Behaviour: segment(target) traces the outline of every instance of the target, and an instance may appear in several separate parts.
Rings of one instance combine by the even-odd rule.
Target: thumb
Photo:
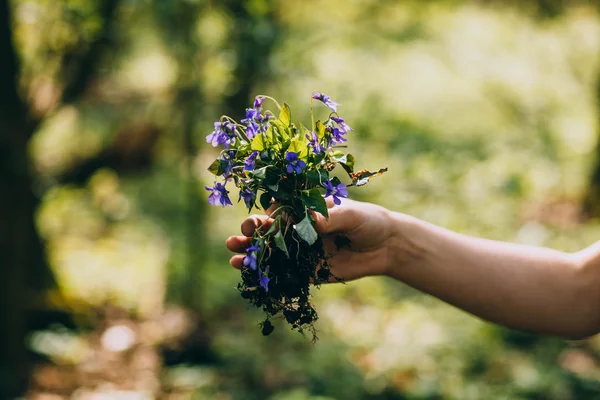
[[[342,199],[342,203],[339,205],[334,205],[332,198],[326,199],[329,216],[328,218],[318,213],[314,213],[314,217],[316,222],[316,228],[317,232],[323,235],[337,233],[346,233],[354,229],[359,222],[357,217],[356,208],[353,206],[355,202],[348,199]]]

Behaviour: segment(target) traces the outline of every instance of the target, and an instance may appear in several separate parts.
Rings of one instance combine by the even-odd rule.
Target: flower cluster
[[[325,198],[332,197],[334,204],[339,205],[348,195],[347,186],[362,186],[372,177],[385,171],[372,173],[367,171],[354,172],[354,157],[337,149],[338,145],[347,141],[347,134],[354,130],[336,112],[340,105],[324,93],[314,92],[311,97],[311,120],[314,120],[312,102],[317,99],[332,111],[324,121],[318,120],[309,129],[300,123],[292,123],[291,110],[287,104],[280,105],[269,96],[257,96],[252,106],[246,109],[245,118],[238,123],[227,116],[214,124],[214,131],[206,137],[207,142],[223,148],[218,158],[210,165],[209,171],[223,180],[205,188],[210,192],[208,200],[210,204],[223,207],[232,205],[226,185],[232,182],[239,190],[239,201],[243,201],[249,212],[254,208],[273,209],[270,228],[266,231],[257,229],[243,259],[242,280],[239,286],[242,296],[267,312],[267,319],[262,325],[264,334],[270,333],[273,327],[269,320],[270,316],[281,315],[297,330],[311,325],[318,316],[309,302],[308,288],[310,283],[320,284],[331,279],[323,243],[315,229],[314,211],[328,217],[328,211]],[[337,164],[348,174],[349,182],[343,184],[339,177],[329,175]],[[266,99],[272,100],[280,110],[278,118],[269,110],[262,111]]]

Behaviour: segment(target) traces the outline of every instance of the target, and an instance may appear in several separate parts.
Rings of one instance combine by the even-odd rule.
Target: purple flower
[[[345,123],[344,119],[335,117],[331,117],[331,121],[332,120],[337,123],[341,132],[346,133],[353,130],[350,126]]]
[[[260,246],[256,245],[252,245],[246,249],[247,256],[244,258],[243,263],[244,266],[249,267],[254,270],[258,269],[257,268],[257,253],[261,251],[262,249]]]
[[[242,191],[240,191],[240,199],[243,199],[245,204],[248,209],[251,209],[254,203],[255,197],[256,199],[256,194],[252,191],[251,190],[246,188]]]
[[[257,109],[261,107],[265,100],[265,98],[263,97],[257,96],[255,99],[254,103],[253,105],[255,109]]]
[[[288,152],[286,155],[286,159],[289,163],[287,167],[287,173],[292,174],[290,173],[295,172],[296,174],[300,174],[305,167],[306,169],[306,163],[298,158],[298,154],[294,152]]]
[[[319,154],[327,149],[319,143],[319,140],[317,135],[314,131],[309,134],[306,134],[306,137],[309,141],[308,146],[312,147],[315,154]]]
[[[347,133],[338,128],[333,128],[331,134],[331,140],[333,145],[341,143],[348,141],[347,140],[343,135]]]
[[[214,124],[215,130],[205,138],[208,143],[212,143],[213,147],[216,147],[223,144],[225,148],[227,148],[234,143],[236,136],[235,129],[235,125],[228,121],[221,122],[215,122]]]
[[[225,187],[222,183],[216,183],[214,187],[205,186],[206,190],[211,192],[208,199],[208,203],[216,206],[221,205],[224,207],[228,205],[232,205],[232,204],[228,196],[229,191]]]
[[[335,204],[340,206],[341,202],[340,198],[348,198],[347,186],[341,183],[335,186],[333,184],[329,179],[327,185],[323,185],[326,189],[327,193],[326,193],[325,197],[332,196]]]
[[[323,93],[318,92],[314,91],[311,98],[322,101],[325,105],[331,109],[332,111],[337,112],[337,106],[340,106],[340,104],[334,101],[327,95]]]
[[[266,100],[262,97],[257,97],[254,102],[253,108],[246,108],[246,118],[241,120],[242,123],[246,125],[246,136],[250,139],[254,138],[258,133],[266,132],[270,125],[268,121],[269,120],[268,116],[264,116],[261,114],[262,108],[262,103]]]
[[[256,108],[247,108],[246,111],[246,118],[241,120],[242,123],[244,123],[250,120],[256,119],[257,117],[260,113]]]
[[[255,137],[260,131],[261,126],[254,121],[250,121],[247,123],[246,136],[250,139],[251,139]]]
[[[235,155],[235,151],[231,150],[229,150],[223,154],[223,158],[226,162],[226,165],[224,166],[223,175],[227,175],[235,165],[235,158],[234,160]]]
[[[255,164],[257,156],[258,156],[259,152],[255,150],[247,157],[245,161],[245,165],[244,170],[252,170],[255,168]]]
[[[264,288],[267,293],[268,291],[268,285],[270,281],[270,278],[268,278],[269,270],[269,266],[267,266],[265,272],[262,272],[259,268],[258,272],[259,278],[259,282],[260,286]]]

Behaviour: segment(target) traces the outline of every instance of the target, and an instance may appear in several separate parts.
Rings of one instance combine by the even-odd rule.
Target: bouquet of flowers
[[[341,280],[331,274],[329,260],[332,255],[325,252],[322,239],[315,229],[314,211],[328,218],[328,209],[325,198],[330,196],[337,206],[348,196],[347,186],[363,186],[373,177],[386,172],[386,168],[373,172],[365,170],[354,172],[355,158],[339,149],[346,140],[346,135],[353,130],[337,112],[339,104],[323,93],[313,92],[310,102],[311,125],[309,129],[300,123],[293,123],[290,107],[286,104],[281,105],[270,96],[257,96],[252,107],[246,110],[246,118],[238,122],[226,116],[214,123],[214,131],[205,139],[214,146],[223,146],[221,153],[207,170],[223,180],[205,188],[210,192],[208,202],[223,207],[232,205],[227,184],[232,181],[239,190],[239,201],[243,201],[249,212],[254,208],[268,211],[273,220],[268,229],[256,229],[246,253],[238,286],[241,296],[266,312],[266,318],[261,324],[262,334],[269,335],[274,329],[271,318],[282,317],[297,331],[310,330],[316,340],[314,325],[319,316],[310,301],[309,285]],[[331,110],[327,120],[314,122],[313,100],[319,101]],[[348,176],[347,184],[331,174],[336,165],[340,165]],[[266,99],[273,101],[279,111],[277,116],[269,110],[262,110]],[[350,245],[347,237],[336,241],[337,246]]]

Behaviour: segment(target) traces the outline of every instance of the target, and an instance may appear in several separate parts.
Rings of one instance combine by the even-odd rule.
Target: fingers
[[[263,231],[266,232],[270,227],[272,225],[273,219],[271,219],[265,215],[252,215],[244,220],[241,226],[241,231],[243,235],[250,237],[254,234],[255,230],[259,228]]]
[[[248,248],[251,244],[251,238],[244,236],[230,236],[226,241],[226,247],[231,251],[237,253],[244,253],[246,248]]]
[[[329,219],[319,214],[315,214],[316,225],[317,231],[321,234],[343,233],[347,233],[353,230],[359,223],[359,216],[353,204],[353,200],[343,199],[341,205],[334,205],[332,199],[326,199],[328,207]]]
[[[240,255],[236,255],[232,257],[231,256],[230,263],[233,267],[237,269],[241,269],[243,262],[244,256]]]

